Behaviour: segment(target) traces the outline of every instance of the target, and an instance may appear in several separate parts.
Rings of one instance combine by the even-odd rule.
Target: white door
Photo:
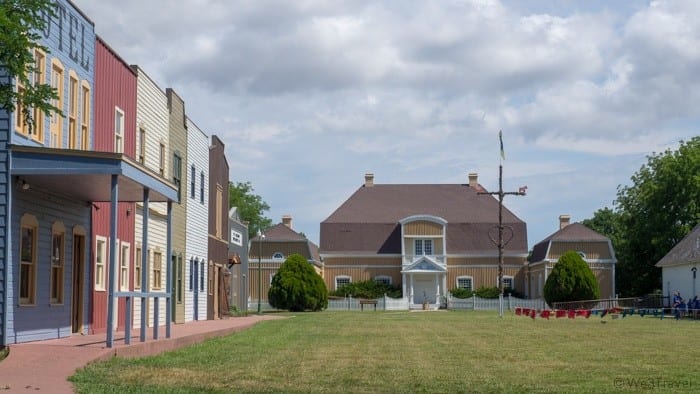
[[[416,277],[414,281],[414,297],[413,304],[421,304],[425,301],[433,304],[436,303],[436,295],[437,291],[436,286],[436,282],[434,277]]]

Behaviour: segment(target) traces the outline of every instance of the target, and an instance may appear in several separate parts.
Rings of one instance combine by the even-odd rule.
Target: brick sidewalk
[[[42,391],[46,393],[74,393],[72,384],[67,380],[75,371],[91,362],[108,359],[113,356],[126,357],[138,357],[156,354],[200,342],[213,337],[222,336],[248,328],[263,320],[279,318],[267,315],[258,315],[185,323],[171,326],[171,338],[166,339],[164,326],[159,331],[159,340],[152,340],[153,329],[148,329],[146,342],[139,342],[139,331],[134,331],[130,345],[124,345],[124,332],[115,333],[114,348],[106,348],[105,342],[106,334],[86,335],[75,335],[67,338],[10,345],[10,352],[8,357],[0,362],[0,394],[34,391]]]

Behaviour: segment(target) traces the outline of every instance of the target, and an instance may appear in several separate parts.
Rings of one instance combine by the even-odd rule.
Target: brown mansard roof
[[[536,262],[544,260],[547,256],[546,256],[548,248],[551,242],[559,241],[564,242],[573,242],[577,241],[592,242],[609,242],[609,238],[591,229],[580,223],[572,223],[557,231],[535,245],[532,252],[531,261]]]
[[[496,248],[489,238],[488,233],[498,222],[498,200],[492,196],[477,193],[484,190],[479,184],[476,188],[465,184],[398,184],[392,185],[376,184],[370,187],[362,186],[321,224],[320,247],[324,253],[343,252],[401,254],[400,226],[399,221],[412,215],[433,215],[447,220],[447,253],[493,253]],[[503,223],[513,228],[515,235],[505,249],[510,252],[527,253],[526,224],[504,206],[503,213]]]
[[[317,245],[283,223],[279,223],[262,232],[265,235],[264,242],[299,242],[306,243],[309,250],[309,254],[315,262],[320,262],[320,256]],[[257,235],[250,240],[256,243],[259,239]]]

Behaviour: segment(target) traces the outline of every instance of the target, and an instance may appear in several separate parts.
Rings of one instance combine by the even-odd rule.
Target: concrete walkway
[[[9,346],[10,352],[7,358],[0,362],[0,394],[9,393],[24,393],[40,391],[46,393],[74,393],[73,385],[66,379],[78,369],[94,361],[105,360],[114,356],[125,357],[138,357],[152,355],[200,342],[206,339],[225,335],[246,329],[263,320],[280,318],[268,315],[226,318],[221,320],[198,321],[185,324],[172,324],[171,329],[171,338],[165,338],[165,328],[161,327],[158,340],[152,340],[153,328],[148,329],[146,342],[139,342],[139,331],[133,332],[130,345],[124,345],[124,332],[116,332],[113,347],[108,349],[105,344],[106,334],[86,335],[75,335],[67,338],[18,344]]]

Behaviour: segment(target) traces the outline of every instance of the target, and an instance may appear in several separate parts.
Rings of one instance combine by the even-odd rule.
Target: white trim
[[[108,238],[100,235],[95,235],[95,258],[93,267],[94,271],[93,287],[95,291],[106,291],[106,273],[108,265],[107,259],[109,258]],[[101,265],[102,267],[101,284],[99,287],[98,284],[97,262],[98,256],[98,246],[102,241],[103,245],[103,259]]]
[[[474,291],[474,280],[473,276],[467,275],[459,275],[461,276],[457,276],[455,280],[455,284],[456,288],[463,288],[459,286],[459,280],[462,279],[469,279],[470,281],[471,288],[467,290],[472,291]]]
[[[445,226],[448,222],[444,219],[440,217],[432,215],[413,215],[402,219],[398,221],[402,226],[408,223],[419,221],[427,221],[431,222]]]
[[[331,268],[384,268],[382,269],[390,268],[394,268],[401,269],[402,265],[399,263],[395,264],[397,265],[331,265],[325,264],[324,266],[326,269]]]

